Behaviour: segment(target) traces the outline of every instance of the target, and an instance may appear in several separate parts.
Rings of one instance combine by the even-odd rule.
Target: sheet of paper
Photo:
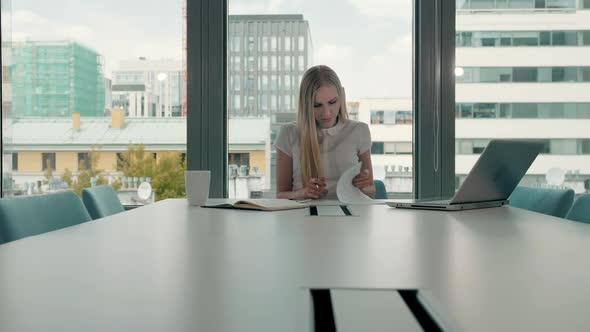
[[[355,176],[360,172],[361,167],[361,163],[358,163],[350,168],[342,174],[337,184],[337,194],[338,200],[347,204],[373,204],[375,203],[373,199],[366,195],[359,189],[353,186],[352,181]]]

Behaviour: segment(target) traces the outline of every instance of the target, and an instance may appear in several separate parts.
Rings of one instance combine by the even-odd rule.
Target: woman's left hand
[[[363,170],[353,178],[352,182],[353,186],[357,187],[357,188],[361,189],[372,186],[373,184],[373,180],[371,175],[368,169],[364,169],[366,170]]]

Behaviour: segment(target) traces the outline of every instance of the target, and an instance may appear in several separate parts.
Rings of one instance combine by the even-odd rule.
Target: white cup
[[[190,205],[199,206],[204,205],[208,199],[210,182],[210,171],[194,170],[189,171],[185,171],[185,187],[188,201]]]

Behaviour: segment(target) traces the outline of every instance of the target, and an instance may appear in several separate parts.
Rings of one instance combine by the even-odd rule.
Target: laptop
[[[537,156],[545,148],[545,142],[537,140],[522,140],[499,139],[491,140],[455,194],[451,199],[444,199],[398,200],[387,202],[389,206],[398,208],[444,210],[452,211],[496,207],[508,204],[508,199]]]

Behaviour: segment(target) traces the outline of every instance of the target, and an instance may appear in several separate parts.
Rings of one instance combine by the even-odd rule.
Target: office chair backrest
[[[590,223],[590,194],[586,194],[581,196],[575,200],[571,209],[568,213],[566,217],[567,219],[580,222]]]
[[[125,211],[114,189],[109,185],[103,185],[82,189],[82,198],[85,206],[93,220],[119,213]]]
[[[386,188],[382,180],[374,180],[375,192],[375,198],[378,199],[387,199],[387,193]]]
[[[570,209],[572,205],[574,197],[574,191],[571,189],[560,189],[538,188],[525,187],[519,186],[514,190],[509,199],[509,204],[512,206],[557,217],[564,218]]]
[[[79,197],[71,191],[62,192],[42,195],[0,199],[0,244],[20,239],[26,237],[41,234],[55,230],[86,222],[91,220],[90,216],[86,210]]]

